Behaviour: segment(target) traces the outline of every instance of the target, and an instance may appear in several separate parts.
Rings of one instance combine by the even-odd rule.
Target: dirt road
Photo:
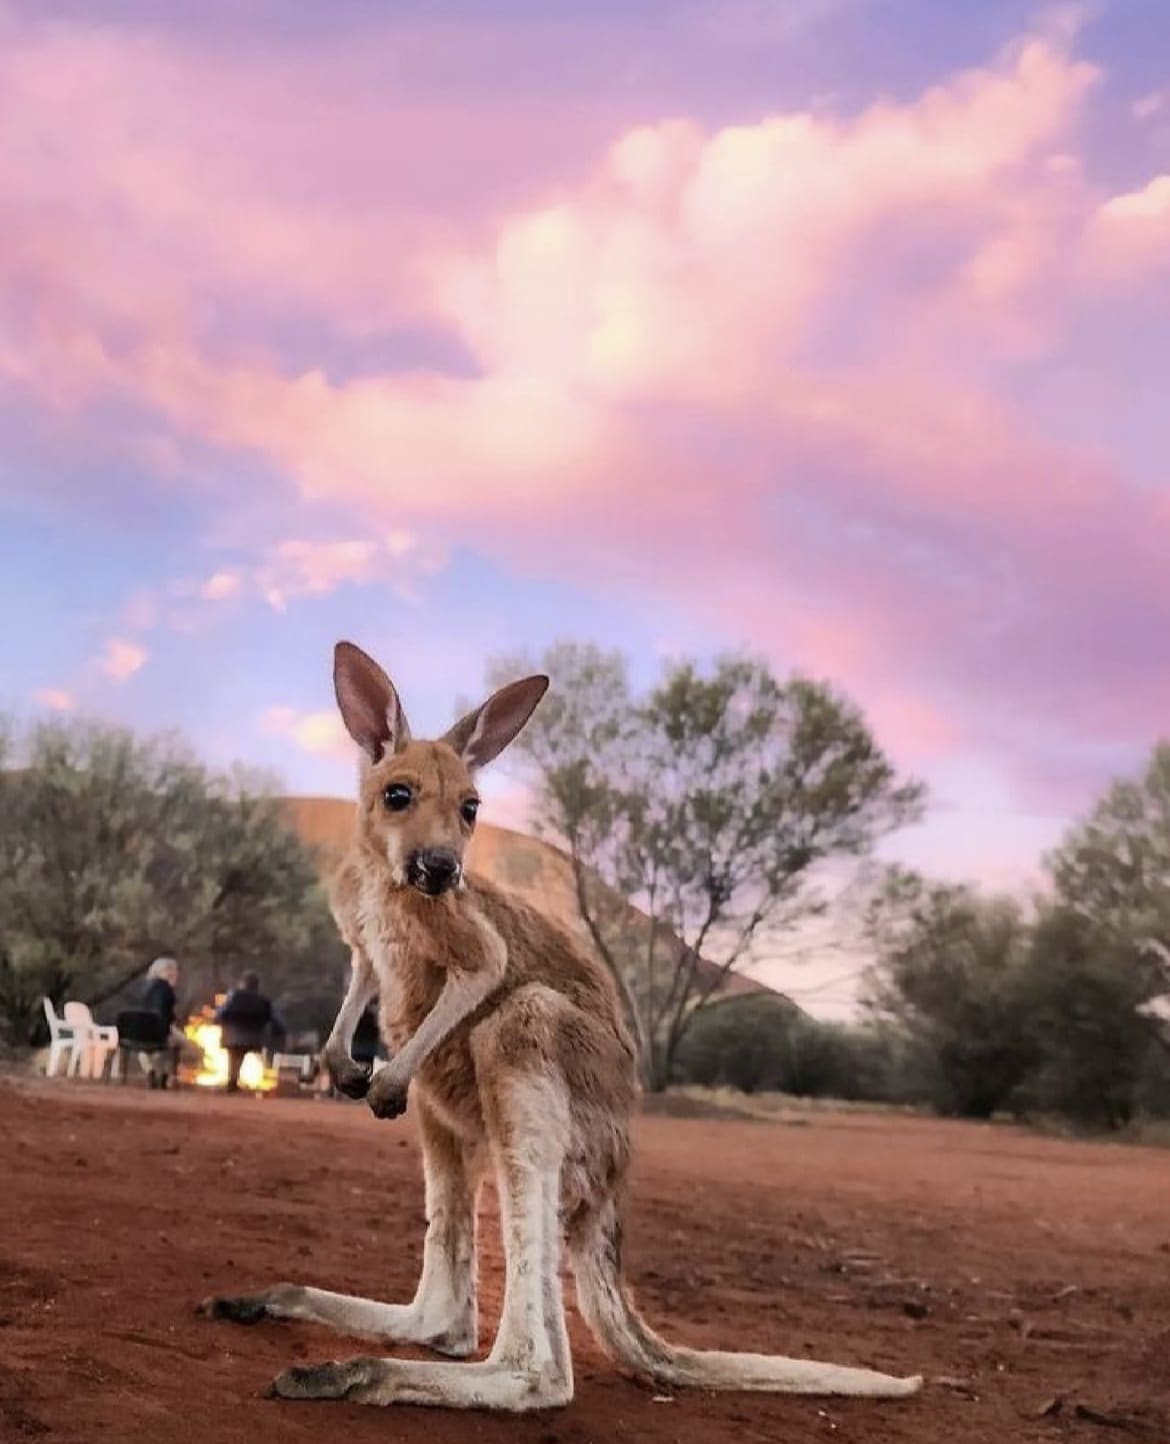
[[[339,1404],[282,1404],[261,1397],[269,1378],[289,1363],[361,1352],[363,1348],[305,1325],[266,1323],[250,1329],[197,1319],[192,1307],[203,1295],[290,1278],[405,1300],[416,1284],[423,1224],[418,1161],[410,1122],[377,1124],[360,1104],[142,1092],[73,1084],[0,1083],[0,1440],[226,1444],[317,1440],[593,1444],[703,1444],[715,1440],[1026,1444],[1030,1441],[1145,1439],[1170,1444],[1170,1152],[1046,1140],[1006,1129],[844,1113],[766,1123],[642,1119],[629,1256],[642,1309],[661,1330],[691,1344],[799,1353],[929,1376],[921,1398],[891,1403],[680,1394],[666,1401],[622,1377],[602,1358],[572,1314],[578,1397],[568,1410],[518,1420]],[[485,1222],[482,1297],[489,1328],[497,1311],[503,1274],[493,1212]]]

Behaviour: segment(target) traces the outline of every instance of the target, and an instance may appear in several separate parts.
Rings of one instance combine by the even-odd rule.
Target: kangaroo
[[[523,902],[463,869],[479,806],[474,777],[518,735],[546,691],[549,679],[537,675],[505,686],[436,741],[413,740],[397,692],[381,666],[355,646],[342,641],[335,651],[334,683],[343,723],[361,750],[360,794],[353,842],[337,874],[333,912],[352,953],[351,981],[323,1055],[336,1085],[385,1120],[404,1113],[409,1095],[417,1117],[424,1168],[427,1225],[421,1278],[412,1303],[394,1305],[285,1282],[250,1296],[209,1298],[199,1308],[208,1316],[250,1323],[266,1318],[307,1320],[375,1341],[420,1345],[459,1360],[477,1350],[476,1218],[479,1183],[491,1171],[498,1191],[506,1266],[502,1315],[491,1352],[478,1362],[415,1362],[368,1355],[287,1369],[268,1391],[284,1399],[342,1398],[367,1403],[526,1411],[566,1405],[573,1397],[573,1373],[561,1289],[560,1262],[566,1241],[581,1312],[604,1351],[622,1366],[657,1385],[888,1398],[915,1393],[922,1381],[804,1359],[677,1348],[657,1336],[636,1311],[624,1279],[622,1226],[637,1078],[635,1053],[609,973],[569,933]],[[373,1073],[350,1054],[356,1024],[375,994],[391,1061]]]

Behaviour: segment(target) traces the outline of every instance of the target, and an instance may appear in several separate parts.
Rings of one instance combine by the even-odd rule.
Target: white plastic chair
[[[58,1077],[59,1066],[64,1062],[66,1072],[71,1070],[78,1043],[77,1031],[73,1024],[57,1014],[50,999],[46,996],[43,1000],[44,1013],[50,1030],[50,1047],[46,1070],[46,1077]]]
[[[106,1061],[118,1045],[117,1028],[95,1024],[89,1006],[79,1001],[67,1001],[64,1005],[64,1019],[74,1032],[75,1041],[68,1072],[72,1076],[83,1076],[96,1079],[104,1075]]]
[[[278,1073],[283,1069],[296,1069],[302,1082],[311,1082],[314,1064],[314,1058],[311,1054],[284,1052],[273,1053],[272,1068]]]

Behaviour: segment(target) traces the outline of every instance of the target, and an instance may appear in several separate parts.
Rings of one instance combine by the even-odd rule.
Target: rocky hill
[[[519,895],[583,938],[585,933],[577,909],[571,863],[561,851],[540,839],[483,822],[477,826],[468,855],[469,868]],[[287,797],[281,802],[296,833],[319,853],[326,867],[348,844],[353,821],[353,802],[329,797]],[[726,996],[774,991],[746,976],[732,974],[720,989]]]

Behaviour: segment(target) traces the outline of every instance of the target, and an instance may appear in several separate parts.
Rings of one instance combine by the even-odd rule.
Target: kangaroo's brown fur
[[[621,1221],[630,1150],[629,1122],[637,1091],[635,1053],[610,976],[569,934],[540,913],[485,881],[463,875],[462,858],[475,821],[474,773],[513,740],[543,695],[547,679],[533,678],[501,690],[437,742],[413,742],[395,689],[376,663],[348,643],[338,646],[334,677],[343,719],[364,753],[354,841],[337,875],[333,911],[352,952],[351,983],[324,1054],[336,1083],[352,1096],[366,1096],[376,1117],[393,1117],[405,1110],[408,1087],[419,1118],[426,1182],[428,1227],[419,1289],[411,1305],[383,1304],[287,1283],[244,1298],[207,1300],[206,1313],[251,1322],[265,1316],[308,1319],[371,1338],[416,1343],[459,1358],[476,1348],[475,1213],[480,1179],[491,1170],[500,1196],[506,1265],[505,1303],[494,1347],[483,1363],[415,1363],[368,1357],[287,1370],[272,1386],[278,1395],[521,1410],[565,1404],[572,1396],[572,1369],[560,1289],[560,1257],[567,1239],[582,1313],[606,1350],[628,1368],[661,1384],[887,1397],[913,1393],[921,1381],[779,1356],[701,1352],[670,1346],[651,1331],[633,1308],[622,1276]],[[349,1052],[358,1018],[376,992],[391,1061],[372,1075],[355,1064]]]

